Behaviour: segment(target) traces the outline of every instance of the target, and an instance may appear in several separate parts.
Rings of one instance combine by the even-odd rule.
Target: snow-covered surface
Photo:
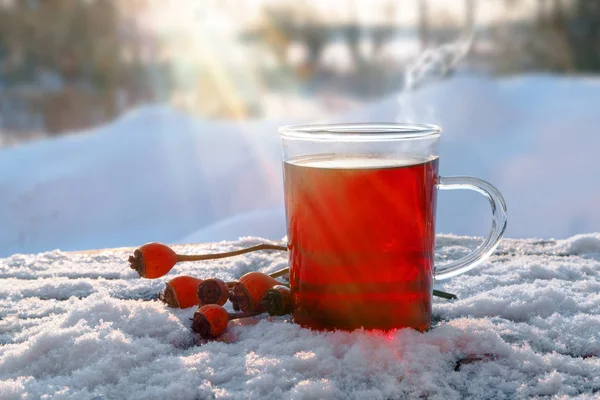
[[[244,123],[203,121],[164,107],[155,106],[138,109],[109,125],[81,134],[0,150],[0,256],[54,250],[72,250],[139,245],[148,241],[179,243],[206,241],[233,240],[245,235],[256,235],[279,240],[285,235],[278,127],[285,124],[315,121],[259,121]],[[411,93],[392,97],[331,117],[330,121],[414,121],[440,124],[443,128],[440,156],[440,172],[444,175],[474,175],[494,183],[506,197],[509,213],[507,237],[564,238],[579,233],[600,231],[600,187],[597,183],[600,169],[596,154],[600,146],[599,125],[600,83],[599,79],[533,75],[500,79],[471,76],[459,76],[427,85]],[[489,230],[490,217],[486,201],[476,195],[455,192],[441,192],[438,203],[438,232],[482,236]]]
[[[245,399],[250,398],[281,399],[379,399],[402,398],[456,399],[467,398],[524,398],[535,396],[598,398],[600,388],[600,234],[588,234],[557,241],[523,240],[504,240],[493,258],[468,274],[445,282],[441,288],[458,294],[459,300],[434,299],[434,328],[424,334],[408,329],[385,333],[364,331],[319,333],[300,328],[283,317],[246,319],[231,325],[219,341],[201,343],[189,330],[192,309],[170,310],[154,298],[166,279],[140,280],[125,261],[131,249],[72,254],[55,251],[36,255],[16,255],[0,260],[0,343],[0,399],[45,398],[78,399]],[[170,275],[191,274],[201,277],[216,276],[229,280],[251,270],[274,271],[286,265],[286,255],[279,252],[258,252],[235,258],[177,265]],[[480,241],[476,238],[440,235],[437,242],[439,259],[453,260],[465,254]],[[178,250],[184,253],[215,252],[252,245],[260,239],[247,238],[241,241],[182,246]]]

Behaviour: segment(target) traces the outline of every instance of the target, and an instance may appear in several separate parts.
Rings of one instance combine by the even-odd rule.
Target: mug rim
[[[306,140],[363,141],[375,141],[398,140],[420,139],[439,136],[441,132],[441,128],[437,125],[431,124],[407,123],[394,123],[384,122],[382,123],[348,123],[314,124],[289,125],[279,128],[279,134],[283,138]]]

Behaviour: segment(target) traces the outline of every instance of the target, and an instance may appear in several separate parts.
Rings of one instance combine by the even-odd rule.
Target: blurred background
[[[129,245],[154,240],[175,242],[219,240],[254,234],[277,239],[285,234],[282,205],[277,127],[290,122],[414,120],[442,124],[442,173],[471,174],[491,180],[505,193],[509,206],[509,237],[562,237],[600,229],[599,193],[595,150],[598,140],[600,89],[595,76],[600,70],[600,2],[589,0],[293,0],[0,0],[0,193],[4,199],[0,209],[0,254]],[[485,235],[489,220],[487,206],[468,196],[441,199],[439,230],[467,235]],[[456,219],[462,209],[473,217]]]
[[[130,109],[147,103],[166,103],[204,118],[233,120],[331,114],[403,88],[406,67],[421,51],[474,32],[473,44],[456,70],[501,75],[538,71],[572,74],[597,72],[600,68],[600,9],[597,1],[531,0],[410,0],[343,1],[186,0],[0,0],[0,145],[4,146],[80,130],[109,122]]]

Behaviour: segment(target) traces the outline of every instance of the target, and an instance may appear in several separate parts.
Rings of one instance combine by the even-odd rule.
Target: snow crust
[[[495,254],[484,264],[464,275],[444,282],[439,288],[459,295],[456,301],[435,298],[433,329],[423,334],[409,329],[386,332],[315,332],[295,326],[287,317],[246,319],[232,324],[219,341],[201,342],[189,329],[193,309],[171,310],[154,297],[169,277],[186,274],[201,277],[215,276],[229,280],[252,270],[273,271],[288,265],[285,252],[258,252],[234,258],[177,265],[167,277],[155,280],[141,280],[125,261],[132,249],[79,253],[48,252],[35,255],[14,255],[0,260],[0,398],[126,399],[257,399],[385,399],[408,398],[451,399],[473,398],[486,399],[539,397],[597,399],[600,387],[600,234],[580,234],[564,240],[504,240]],[[437,238],[438,263],[455,260],[476,247],[481,238],[442,235]],[[249,236],[237,241],[177,247],[180,253],[218,252],[252,245],[264,240]]]

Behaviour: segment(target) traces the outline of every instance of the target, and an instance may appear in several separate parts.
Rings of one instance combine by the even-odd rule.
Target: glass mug
[[[409,327],[423,331],[430,327],[432,302],[433,281],[446,279],[468,271],[486,259],[498,245],[506,226],[506,204],[500,192],[487,182],[471,177],[438,177],[438,153],[440,128],[436,125],[383,123],[379,124],[346,124],[291,126],[280,128],[283,156],[284,188],[290,272],[290,286],[295,306],[292,319],[301,326],[322,330],[337,329],[352,330],[358,328],[386,330]],[[479,192],[489,200],[493,216],[491,231],[483,243],[473,252],[459,260],[434,269],[436,195],[438,190],[470,189]]]

